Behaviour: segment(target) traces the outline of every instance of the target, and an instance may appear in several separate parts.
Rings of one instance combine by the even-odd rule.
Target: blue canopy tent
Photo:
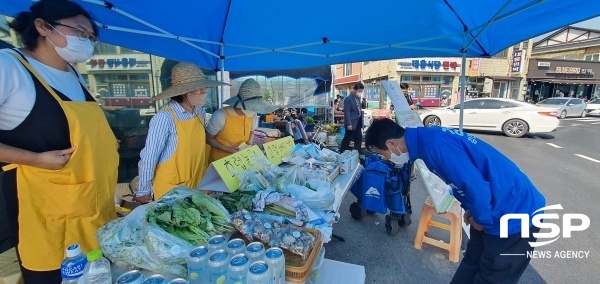
[[[293,69],[350,62],[417,57],[463,57],[461,84],[464,86],[465,57],[488,57],[516,43],[558,28],[600,15],[600,0],[407,0],[403,1],[381,0],[364,1],[348,0],[257,0],[247,1],[221,0],[217,1],[161,0],[73,0],[89,10],[101,28],[100,37],[102,41],[180,61],[190,61],[207,68],[234,71]],[[29,0],[0,0],[0,13],[11,16],[28,9],[33,2]],[[366,11],[373,11],[373,18]]]

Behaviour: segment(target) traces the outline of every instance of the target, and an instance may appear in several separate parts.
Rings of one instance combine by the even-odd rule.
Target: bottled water
[[[66,257],[61,264],[61,268],[62,284],[76,284],[78,280],[83,274],[84,269],[86,265],[87,261],[86,255],[81,253],[81,247],[77,244],[69,246],[66,250]]]
[[[103,257],[101,250],[95,250],[87,253],[87,260],[88,262],[86,266],[83,274],[84,282],[86,284],[112,284],[112,278],[110,264],[108,260]]]

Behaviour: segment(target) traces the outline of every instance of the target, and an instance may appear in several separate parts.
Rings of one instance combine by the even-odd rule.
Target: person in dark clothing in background
[[[366,98],[362,98],[361,105],[361,109],[366,109],[367,107],[367,103]]]
[[[417,107],[413,101],[413,100],[409,93],[408,94],[409,86],[407,83],[402,83],[401,82],[400,87],[407,101],[409,106],[410,106],[411,110],[417,109]]]
[[[344,125],[346,128],[345,134],[341,144],[340,152],[352,149],[348,146],[352,140],[354,143],[354,149],[360,151],[362,143],[362,135],[363,117],[362,110],[360,107],[360,95],[364,90],[364,86],[361,82],[354,85],[353,92],[344,99]]]
[[[534,250],[530,243],[537,241],[533,234],[539,232],[539,228],[531,226],[528,237],[521,237],[521,221],[517,219],[509,220],[507,236],[501,237],[500,220],[503,215],[516,213],[527,214],[532,218],[545,204],[545,199],[525,174],[509,159],[490,145],[472,135],[458,130],[439,127],[421,127],[404,129],[391,119],[382,119],[374,122],[366,132],[366,147],[394,163],[402,165],[407,162],[421,159],[430,170],[451,186],[453,195],[465,210],[464,221],[471,225],[470,236],[464,257],[451,282],[456,284],[469,283],[517,283],[530,261],[526,255]],[[502,254],[514,254],[509,256]]]

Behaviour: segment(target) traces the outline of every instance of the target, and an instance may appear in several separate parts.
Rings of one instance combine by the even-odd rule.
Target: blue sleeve
[[[167,149],[169,136],[175,131],[174,121],[168,112],[164,111],[159,111],[150,121],[148,134],[145,145],[140,154],[141,158],[138,165],[139,171],[139,187],[136,196],[143,196],[153,192],[152,183],[155,173],[156,167],[163,152]]]
[[[467,154],[460,143],[441,138],[431,142],[436,144],[426,148],[426,149],[438,172],[446,182],[453,184],[453,191],[456,198],[463,203],[460,205],[471,212],[475,222],[485,228],[493,227],[492,212],[492,196],[490,183],[484,179],[481,173]]]

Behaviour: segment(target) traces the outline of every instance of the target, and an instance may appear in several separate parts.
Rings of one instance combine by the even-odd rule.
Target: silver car
[[[556,109],[559,118],[574,117],[585,117],[587,113],[586,108],[586,103],[581,99],[573,98],[558,97],[554,98],[550,98],[543,100],[536,104],[539,106]]]

